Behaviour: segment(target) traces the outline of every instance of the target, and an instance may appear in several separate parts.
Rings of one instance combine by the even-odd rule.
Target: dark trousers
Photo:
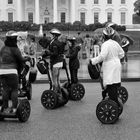
[[[102,95],[104,99],[107,93],[108,93],[109,98],[114,101],[119,105],[120,105],[118,101],[118,92],[117,92],[119,87],[122,85],[119,83],[114,83],[116,84],[107,85],[107,87],[103,93],[102,94]]]
[[[70,69],[71,81],[71,83],[78,83],[78,75],[77,77],[78,73],[78,69]]]
[[[3,92],[2,91],[3,106],[1,107],[6,108],[8,107],[8,101],[10,97],[12,101],[12,107],[15,108],[17,107],[18,101],[18,76],[15,74],[6,74],[4,75],[0,75],[0,80],[2,84]]]

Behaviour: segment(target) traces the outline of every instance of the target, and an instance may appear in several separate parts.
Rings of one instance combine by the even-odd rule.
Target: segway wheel
[[[128,92],[126,88],[122,86],[118,88],[118,96],[122,101],[123,104],[127,102],[126,101],[128,100]]]
[[[41,102],[44,108],[49,109],[53,109],[57,107],[58,98],[56,94],[53,90],[45,90],[42,94],[41,98]]]
[[[20,100],[17,110],[17,116],[20,122],[25,122],[29,119],[31,110],[30,104],[28,100],[27,99],[23,99],[21,100]]]
[[[79,83],[75,84],[72,84],[71,86],[70,95],[70,99],[73,100],[77,101],[82,99],[84,97],[85,93],[85,89],[83,85]]]
[[[66,105],[69,100],[69,94],[67,90],[68,89],[66,89],[63,87],[61,87],[61,91],[63,98],[61,99],[63,99],[60,104],[61,104],[62,107],[63,105],[64,107],[65,103]]]
[[[28,100],[31,100],[32,98],[32,85],[29,81],[27,84],[27,88],[26,95]]]
[[[116,122],[118,118],[119,113],[118,106],[114,101],[107,99],[102,101],[97,105],[96,110],[96,115],[100,122],[102,122],[104,124],[112,124]]]
[[[36,81],[37,75],[37,70],[32,68],[30,72],[29,73],[29,80],[32,84],[33,83]]]
[[[121,99],[119,98],[118,97],[119,105],[119,109],[118,107],[119,111],[119,116],[122,114],[123,110],[123,104]]]

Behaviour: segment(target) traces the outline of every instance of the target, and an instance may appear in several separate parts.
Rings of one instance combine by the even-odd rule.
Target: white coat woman
[[[117,93],[117,89],[119,85],[120,87],[121,79],[121,66],[120,59],[124,57],[124,52],[120,45],[115,41],[111,39],[114,34],[114,32],[113,28],[109,27],[107,27],[103,30],[103,34],[105,42],[103,43],[101,47],[101,51],[99,55],[96,57],[91,59],[93,65],[94,65],[100,62],[103,62],[102,66],[103,74],[103,84],[105,88],[106,86],[106,90],[110,98],[115,101],[118,102]],[[105,98],[104,96],[103,98]]]

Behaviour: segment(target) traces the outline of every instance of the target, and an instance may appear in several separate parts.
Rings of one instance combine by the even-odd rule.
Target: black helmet
[[[104,35],[110,38],[113,34],[114,36],[114,32],[115,32],[113,28],[111,27],[106,27],[103,31],[103,35]]]

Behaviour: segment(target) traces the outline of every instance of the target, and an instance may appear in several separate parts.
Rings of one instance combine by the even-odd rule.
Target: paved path
[[[129,98],[127,102],[124,106],[124,110],[119,120],[116,124],[112,125],[104,125],[99,122],[95,114],[96,106],[101,99],[101,88],[99,83],[83,83],[86,90],[86,94],[82,101],[77,102],[69,101],[67,105],[63,107],[59,108],[55,110],[46,110],[41,104],[40,99],[42,92],[48,88],[48,84],[33,84],[33,99],[30,101],[32,110],[31,115],[27,123],[20,123],[17,121],[7,120],[3,122],[0,122],[0,140],[140,140],[140,106],[139,108],[140,102],[140,82],[125,82],[121,84],[126,87],[129,93]]]

